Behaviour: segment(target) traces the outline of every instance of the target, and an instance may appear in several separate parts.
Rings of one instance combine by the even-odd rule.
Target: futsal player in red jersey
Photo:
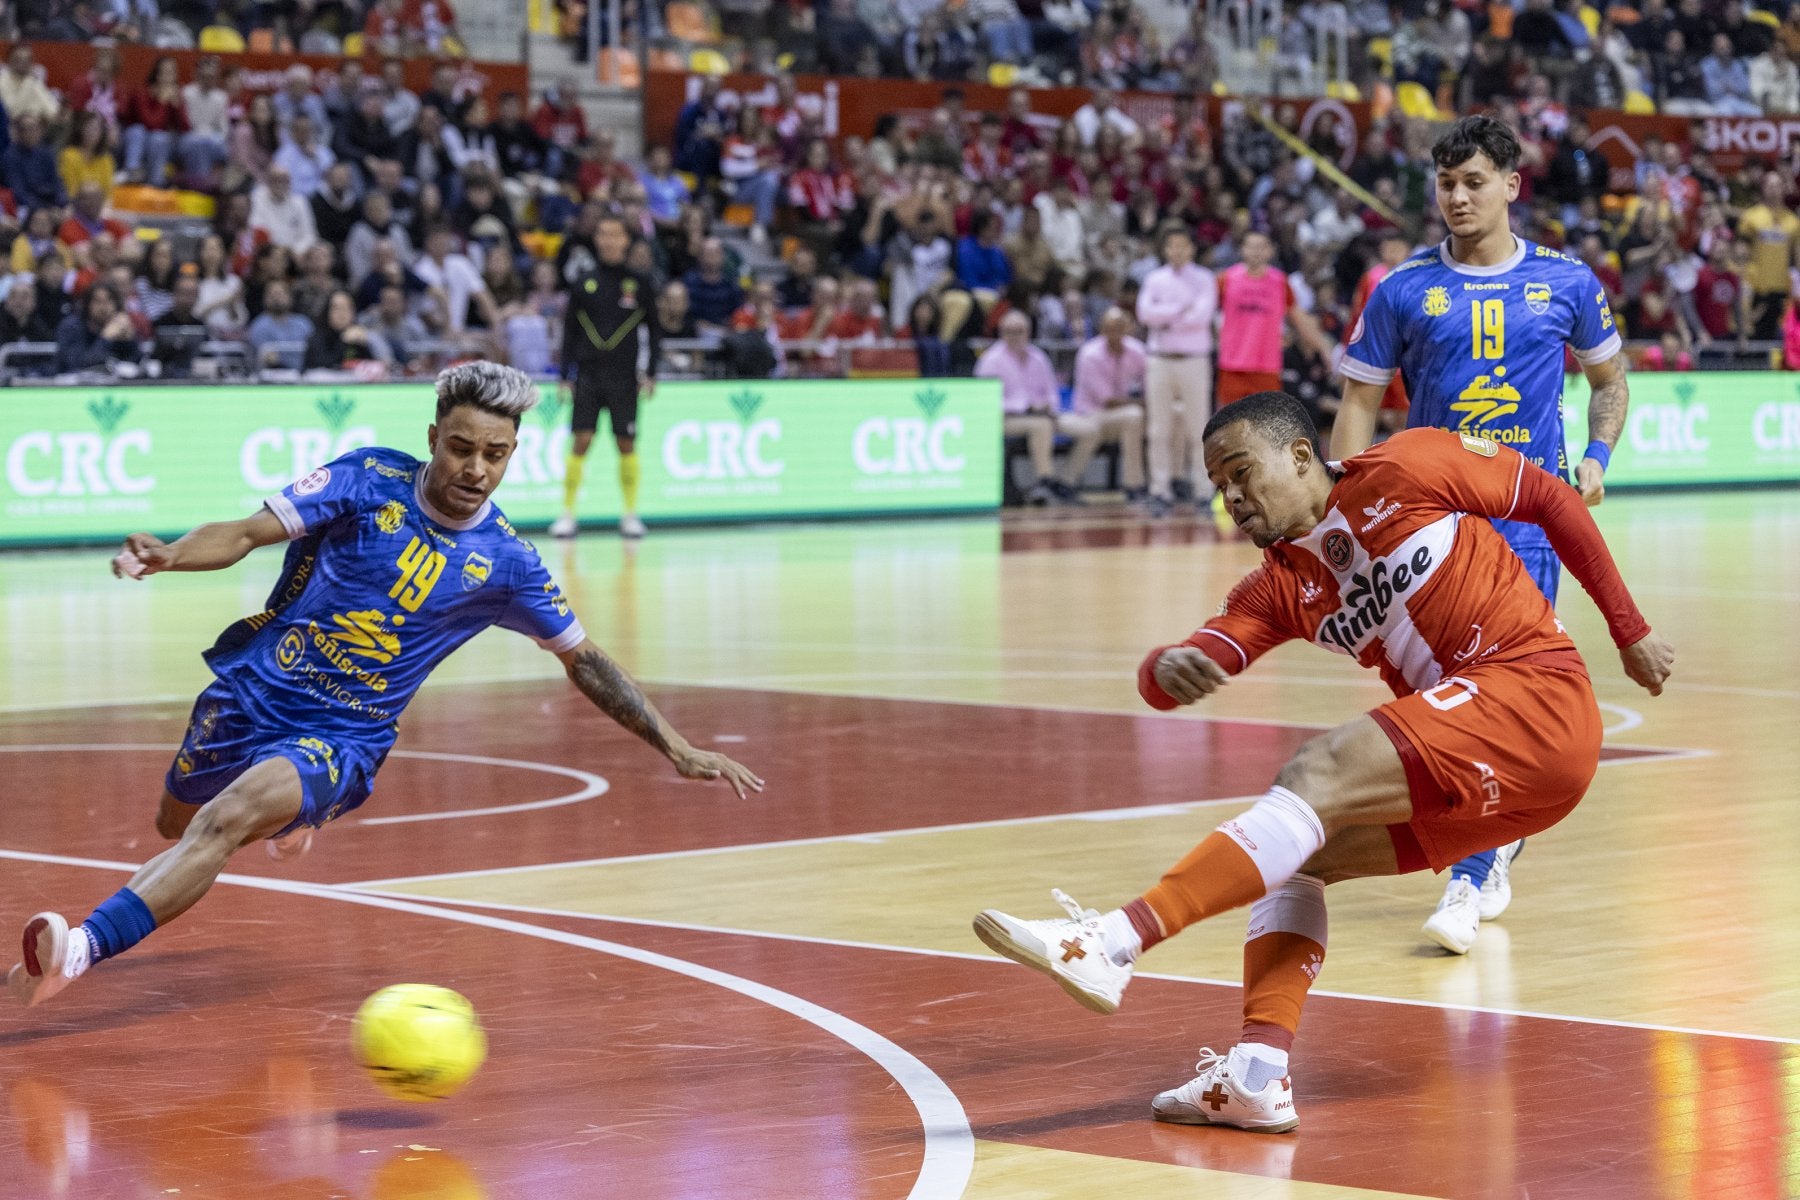
[[[1300,638],[1379,670],[1397,698],[1318,737],[1297,751],[1259,803],[1220,826],[1141,897],[1102,915],[1054,892],[1070,919],[1023,920],[989,909],[975,917],[976,933],[995,951],[1053,977],[1076,1001],[1099,1013],[1115,1012],[1139,954],[1197,921],[1249,904],[1243,1031],[1228,1056],[1203,1050],[1197,1079],[1154,1097],[1151,1111],[1157,1120],[1283,1133],[1298,1124],[1287,1059],[1307,993],[1322,965],[1327,943],[1324,886],[1350,878],[1444,869],[1466,856],[1548,829],[1575,809],[1598,768],[1602,725],[1586,666],[1547,600],[1487,518],[1535,522],[1602,611],[1628,676],[1656,696],[1671,672],[1674,651],[1639,614],[1578,492],[1509,448],[1477,436],[1419,427],[1339,464],[1324,461],[1312,422],[1297,399],[1265,391],[1218,410],[1205,430],[1206,467],[1237,525],[1265,552],[1264,562],[1232,591],[1221,613],[1180,644],[1152,650],[1139,669],[1139,691],[1154,708],[1170,709],[1207,698],[1277,644]]]

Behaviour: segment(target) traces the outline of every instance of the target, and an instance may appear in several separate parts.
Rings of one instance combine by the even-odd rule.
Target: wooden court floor
[[[636,672],[685,734],[748,761],[770,785],[751,801],[673,777],[653,755],[596,715],[533,645],[497,630],[464,648],[419,696],[371,803],[321,834],[310,857],[278,868],[252,847],[194,912],[41,1009],[0,1012],[0,1197],[520,1200],[568,1197],[1374,1197],[1767,1200],[1800,1195],[1800,636],[1800,491],[1614,497],[1599,519],[1643,608],[1681,654],[1670,691],[1653,700],[1625,681],[1594,608],[1568,578],[1560,611],[1588,658],[1609,725],[1607,760],[1583,806],[1518,860],[1515,904],[1464,959],[1442,955],[1418,934],[1442,881],[1423,875],[1331,888],[1332,944],[1293,1056],[1300,1131],[1281,1138],[1153,1124],[1148,1098],[1188,1077],[1200,1047],[1234,1041],[1243,919],[1234,913],[1148,955],[1119,1015],[1099,1019],[973,940],[968,918],[985,905],[1049,915],[1051,885],[1104,909],[1132,896],[1268,781],[1299,743],[1386,695],[1344,660],[1301,646],[1278,651],[1203,711],[1152,714],[1134,694],[1138,656],[1206,618],[1256,553],[1203,518],[1149,526],[1107,509],[956,521],[656,532],[637,549],[600,535],[544,549],[592,634]],[[226,574],[115,583],[101,551],[0,555],[0,929],[51,906],[79,919],[159,846],[150,822],[161,777],[206,674],[198,652],[231,619],[258,608],[280,560],[273,550]],[[348,1019],[366,993],[399,980],[444,983],[472,997],[491,1034],[490,1063],[464,1095],[429,1107],[386,1102],[348,1061]]]

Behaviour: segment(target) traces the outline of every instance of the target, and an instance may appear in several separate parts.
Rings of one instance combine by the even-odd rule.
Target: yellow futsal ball
[[[425,984],[402,984],[385,987],[368,998],[357,1013],[351,1036],[356,1059],[379,1088],[394,1098],[410,1101],[426,1101],[448,1097],[461,1089],[482,1065],[486,1055],[486,1036],[469,1000],[451,989]]]

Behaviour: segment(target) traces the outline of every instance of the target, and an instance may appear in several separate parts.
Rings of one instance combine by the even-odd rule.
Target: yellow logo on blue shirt
[[[1427,290],[1423,303],[1423,310],[1428,316],[1435,317],[1441,316],[1449,312],[1451,305],[1446,286],[1432,286]]]
[[[489,578],[493,564],[489,559],[478,553],[471,552],[464,564],[461,580],[464,591],[473,591],[482,586]]]
[[[389,500],[377,514],[376,520],[377,526],[383,533],[392,534],[399,530],[405,519],[406,509],[398,500]]]
[[[1524,296],[1527,306],[1534,314],[1541,315],[1547,312],[1552,296],[1551,287],[1546,283],[1534,282],[1526,285]]]

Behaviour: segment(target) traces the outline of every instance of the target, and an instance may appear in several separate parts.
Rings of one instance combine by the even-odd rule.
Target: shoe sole
[[[1436,944],[1448,952],[1458,955],[1466,955],[1474,944],[1473,939],[1465,943],[1460,943],[1447,931],[1441,930],[1428,920],[1422,928],[1422,932]]]
[[[994,952],[1010,960],[1038,971],[1054,980],[1068,995],[1085,1008],[1102,1015],[1111,1015],[1117,1011],[1117,1003],[1092,994],[1056,970],[1051,961],[1013,938],[999,914],[987,909],[974,918],[973,929],[977,937]]]
[[[1253,1126],[1240,1125],[1228,1122],[1214,1122],[1200,1113],[1190,1117],[1183,1114],[1165,1114],[1152,1106],[1152,1116],[1156,1121],[1187,1126],[1206,1126],[1232,1129],[1255,1134],[1280,1134],[1293,1131],[1300,1123],[1297,1117],[1287,1121],[1274,1124]]]
[[[69,930],[66,922],[58,913],[39,913],[28,922],[22,936],[23,962],[15,966],[8,976],[8,987],[18,999],[28,1006],[34,1006],[62,989],[46,977],[45,962],[53,963],[60,972],[62,960],[65,956]]]

